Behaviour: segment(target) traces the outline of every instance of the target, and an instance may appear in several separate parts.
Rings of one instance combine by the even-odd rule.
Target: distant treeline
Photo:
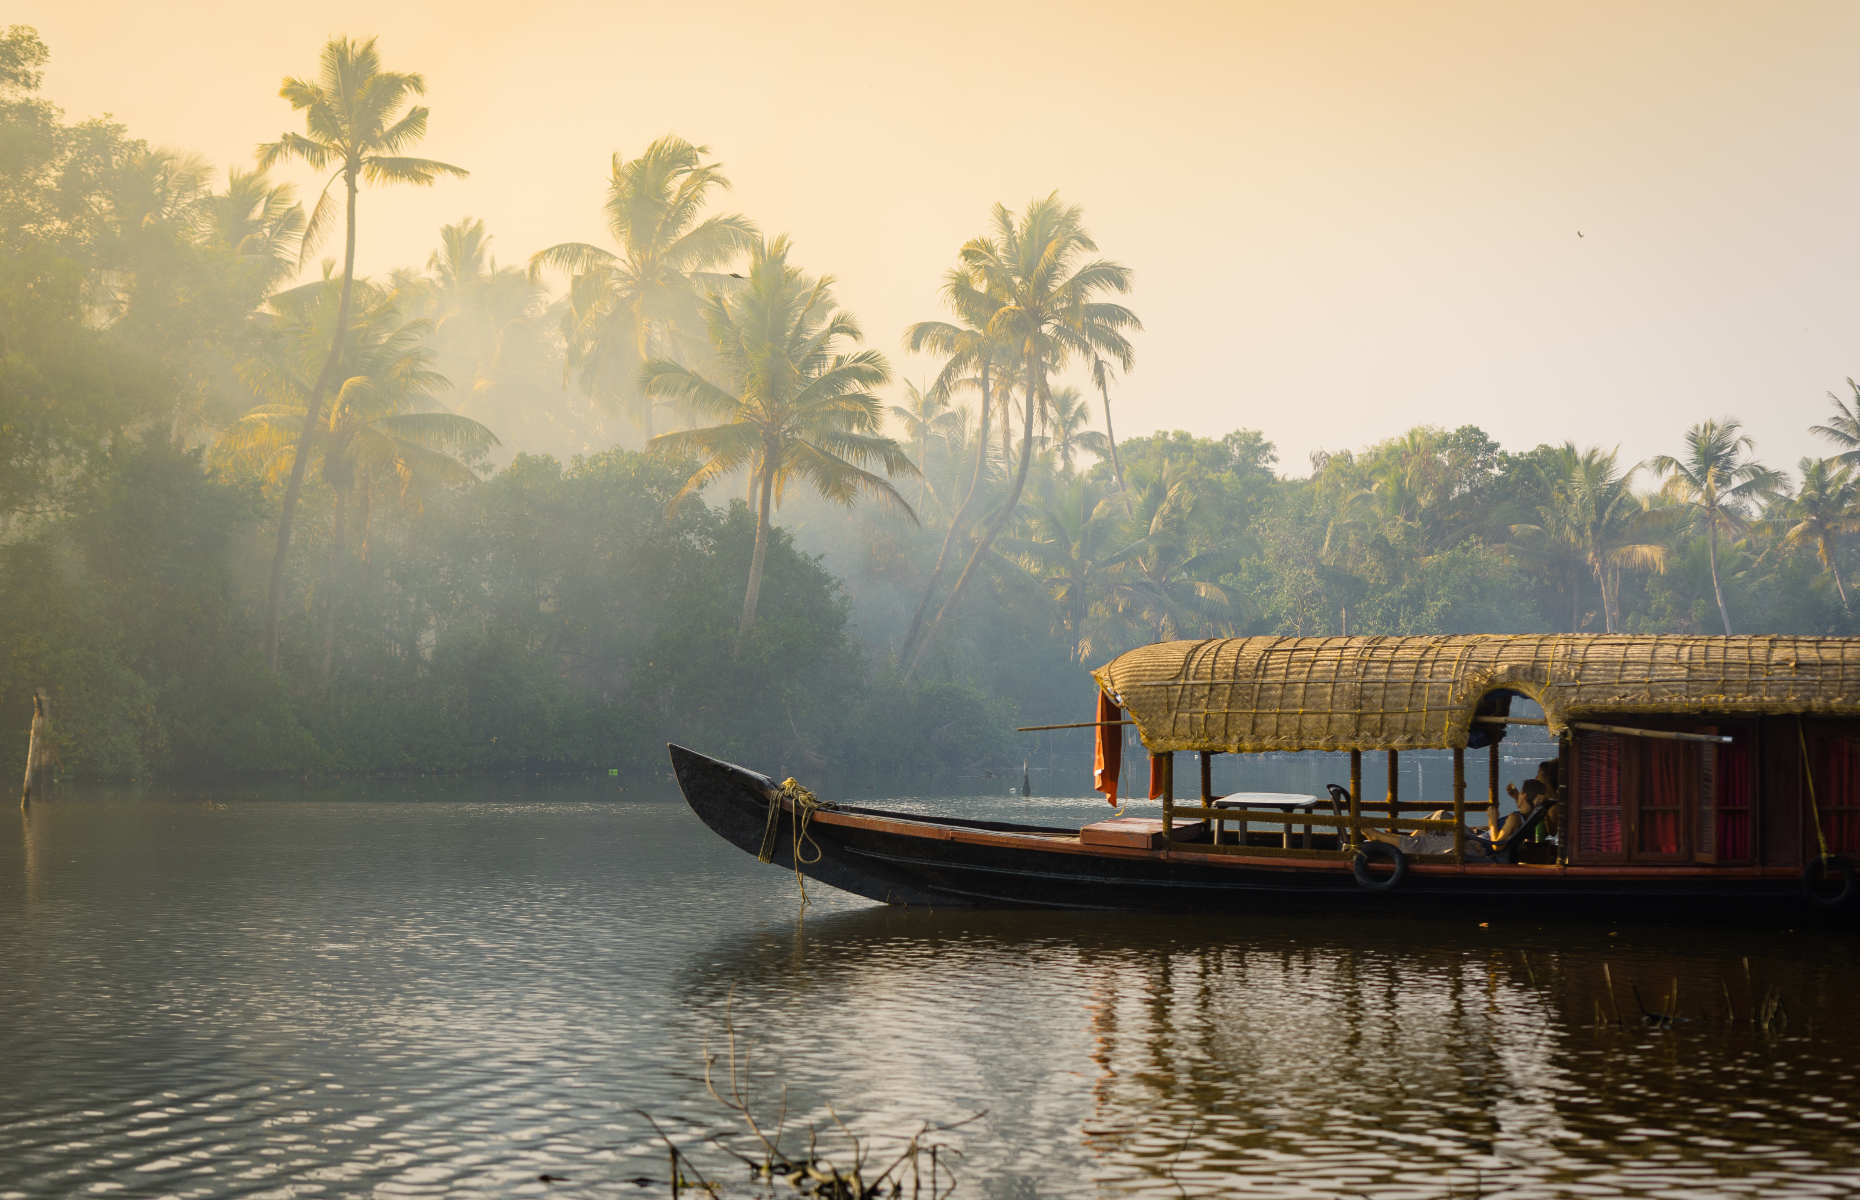
[[[902,385],[822,278],[795,267],[787,241],[709,203],[727,181],[704,149],[670,136],[612,164],[606,247],[565,242],[500,268],[480,221],[444,226],[424,267],[356,278],[352,234],[374,185],[438,183],[461,168],[411,155],[428,130],[419,77],[386,70],[371,42],[331,41],[313,75],[283,87],[304,128],[262,148],[258,167],[219,176],[194,155],[151,147],[107,119],[71,124],[37,92],[47,50],[30,29],[0,34],[0,767],[22,759],[33,687],[47,688],[62,771],[103,777],[285,771],[618,771],[623,781],[663,778],[667,739],[853,791],[993,786],[1030,754],[1011,726],[1089,716],[1088,666],[1147,639],[1222,635],[1508,631],[1853,632],[1846,538],[1860,518],[1860,389],[1826,410],[1830,457],[1777,473],[1726,417],[1675,430],[1672,456],[1632,465],[1605,448],[1562,445],[1509,453],[1476,428],[1417,428],[1385,443],[1316,457],[1308,478],[1284,478],[1263,435],[1110,437],[1118,379],[1135,366],[1129,269],[1099,255],[1079,209],[1052,196],[994,213],[942,281],[948,312],[903,331],[903,344],[940,362],[936,378]],[[332,181],[309,211],[265,170],[294,158]],[[326,238],[342,238],[343,259],[292,283]]]

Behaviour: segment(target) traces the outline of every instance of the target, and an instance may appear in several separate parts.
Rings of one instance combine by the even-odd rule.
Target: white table
[[[1221,808],[1270,809],[1288,813],[1311,813],[1320,805],[1328,802],[1329,797],[1295,793],[1242,791],[1217,797],[1207,803],[1209,807]],[[1290,849],[1292,824],[1288,822],[1283,828],[1282,846]],[[1313,826],[1306,824],[1303,828],[1302,846],[1309,850]],[[1221,825],[1217,821],[1213,831],[1215,843],[1219,845]],[[1244,845],[1246,823],[1241,821],[1238,837]]]

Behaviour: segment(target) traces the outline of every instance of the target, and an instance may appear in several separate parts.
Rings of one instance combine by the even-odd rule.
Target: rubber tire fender
[[[1835,855],[1813,857],[1804,868],[1802,882],[1805,897],[1815,906],[1829,910],[1844,909],[1851,904],[1860,885],[1857,881],[1855,864],[1847,858]],[[1836,875],[1843,881],[1840,890],[1830,895],[1817,890],[1824,881]]]
[[[1399,847],[1387,842],[1371,840],[1363,842],[1352,859],[1352,871],[1357,884],[1364,889],[1374,891],[1389,891],[1399,886],[1404,879],[1408,868],[1408,857]],[[1385,877],[1378,877],[1370,871],[1371,857],[1387,858],[1391,868],[1390,873]]]

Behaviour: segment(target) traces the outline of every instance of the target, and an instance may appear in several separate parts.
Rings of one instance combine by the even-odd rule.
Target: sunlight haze
[[[1479,424],[1513,451],[1544,441],[1621,446],[1626,460],[1673,450],[1685,426],[1709,414],[1741,417],[1771,464],[1820,451],[1805,430],[1860,364],[1846,340],[1855,324],[1857,84],[1849,62],[1860,11],[1844,4],[1245,4],[872,6],[862,4],[653,6],[334,3],[254,14],[247,6],[78,2],[18,11],[53,49],[44,90],[73,120],[108,112],[153,143],[201,150],[222,170],[302,121],[276,93],[281,76],[310,74],[325,37],[378,35],[386,66],[425,74],[433,119],[420,152],[470,168],[469,180],[365,192],[359,266],[368,273],[424,263],[440,225],[469,214],[486,220],[500,263],[562,240],[606,241],[599,212],[611,151],[635,154],[665,131],[710,147],[736,187],[721,203],[793,238],[799,263],[838,278],[840,299],[910,380],[933,374],[898,347],[906,324],[942,314],[936,290],[960,243],[983,230],[989,209],[1055,191],[1082,207],[1103,253],[1136,271],[1137,367],[1116,394],[1120,436],[1176,427],[1207,435],[1256,426],[1278,445],[1280,470],[1303,475],[1310,451],[1362,446],[1417,424]],[[281,172],[314,196],[311,175],[295,166]]]

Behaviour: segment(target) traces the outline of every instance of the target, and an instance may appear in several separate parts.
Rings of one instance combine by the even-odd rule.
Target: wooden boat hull
[[[809,879],[873,900],[901,906],[1243,912],[1330,911],[1364,913],[1435,909],[1470,915],[1502,914],[1550,920],[1566,916],[1734,921],[1794,925],[1827,918],[1854,925],[1854,905],[1831,909],[1809,901],[1797,872],[1772,868],[1584,867],[1412,862],[1398,887],[1367,889],[1357,882],[1348,859],[1340,855],[1289,858],[1180,843],[1152,850],[1082,844],[1076,829],[932,818],[860,807],[828,806],[804,816],[800,872]],[[790,871],[795,867],[796,811],[775,782],[761,774],[673,744],[669,750],[677,780],[691,808],[712,830],[740,849]]]

